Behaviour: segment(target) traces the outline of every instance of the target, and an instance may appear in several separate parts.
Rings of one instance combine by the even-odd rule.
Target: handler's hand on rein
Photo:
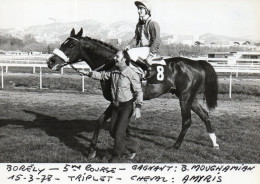
[[[88,76],[89,75],[89,71],[81,70],[78,71],[80,75],[84,75]]]
[[[136,120],[137,119],[141,118],[141,109],[139,108],[135,108],[134,114],[133,114]]]

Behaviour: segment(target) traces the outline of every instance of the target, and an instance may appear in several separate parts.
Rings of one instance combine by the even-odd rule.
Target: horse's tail
[[[212,65],[207,62],[208,61],[200,60],[199,62],[201,66],[202,66],[204,70],[206,75],[205,78],[204,93],[205,99],[206,97],[206,102],[207,106],[210,110],[215,108],[217,106],[218,90],[218,77]]]

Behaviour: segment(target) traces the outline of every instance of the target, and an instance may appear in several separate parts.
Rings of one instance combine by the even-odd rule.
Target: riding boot
[[[140,67],[142,68],[140,69],[147,71],[148,68],[144,60],[143,60],[139,58],[139,59],[135,61],[136,64]]]
[[[153,70],[151,66],[146,60],[142,60],[139,58],[135,63],[139,66],[144,70],[146,71],[146,73],[145,78],[148,79],[155,75],[156,73],[157,72]]]

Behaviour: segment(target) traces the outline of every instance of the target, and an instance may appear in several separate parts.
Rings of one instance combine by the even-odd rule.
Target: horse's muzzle
[[[52,69],[54,67],[52,66],[51,65],[52,62],[49,57],[46,61],[46,63],[48,67],[48,68]]]
[[[48,58],[46,61],[46,65],[47,63],[48,68],[52,69],[54,71],[59,71],[60,70],[59,67],[60,69],[59,65],[60,64],[56,64],[55,66],[55,62],[50,59],[53,57]]]

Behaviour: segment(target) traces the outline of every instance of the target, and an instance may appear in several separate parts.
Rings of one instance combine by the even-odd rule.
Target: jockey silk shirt
[[[143,101],[143,94],[141,86],[141,83],[138,74],[135,72],[128,66],[127,68],[120,72],[116,67],[111,71],[109,72],[104,71],[100,72],[92,71],[90,75],[91,78],[101,80],[107,80],[111,79],[111,86],[113,101],[116,102],[126,102],[132,99],[135,99],[135,104],[140,107],[142,105]]]
[[[141,23],[140,21],[137,23],[135,32],[135,36],[131,41],[129,45],[132,47],[135,46],[143,47],[146,46],[150,47],[150,53],[155,54],[157,54],[160,46],[160,28],[157,22],[154,21],[149,17],[146,21],[145,23]]]

